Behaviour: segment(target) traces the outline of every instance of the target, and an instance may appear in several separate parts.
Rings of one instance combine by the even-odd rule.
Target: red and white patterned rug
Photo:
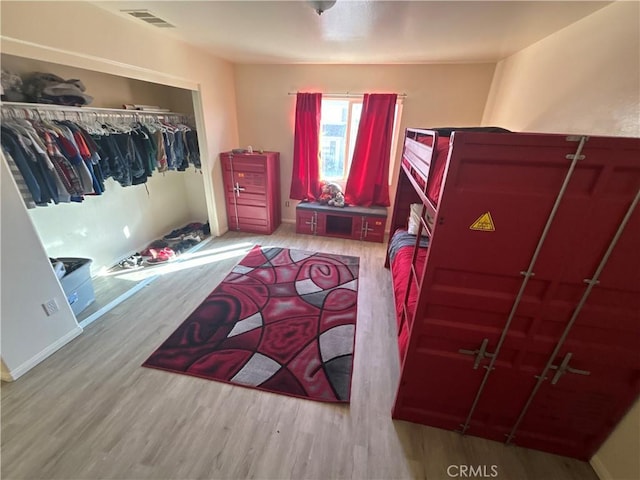
[[[161,346],[146,360],[144,366],[320,401],[349,403],[355,339],[359,262],[358,257],[336,255],[281,248],[256,246],[248,254]]]

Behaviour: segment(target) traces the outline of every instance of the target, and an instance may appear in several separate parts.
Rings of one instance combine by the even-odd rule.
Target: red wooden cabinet
[[[387,212],[386,207],[362,207],[352,206],[341,208],[327,206],[312,202],[302,202],[296,208],[296,233],[343,238],[383,243]]]
[[[223,152],[221,158],[229,229],[250,232],[271,234],[281,223],[279,152],[250,153],[236,154],[232,152]]]
[[[358,238],[362,240],[382,243],[384,239],[384,234],[386,219],[386,217],[381,217],[369,215],[358,215],[353,218],[353,225],[352,238]]]
[[[316,212],[308,210],[309,211],[297,211],[296,218],[296,233],[315,235],[318,229],[318,216]]]

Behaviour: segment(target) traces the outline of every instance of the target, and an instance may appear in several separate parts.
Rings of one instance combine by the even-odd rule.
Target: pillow
[[[420,220],[423,206],[424,205],[420,203],[410,204],[410,213],[408,221],[408,233],[412,235],[417,235],[420,225]],[[427,214],[427,224],[431,230],[433,226],[433,220],[429,214]],[[428,234],[423,228],[422,232],[422,236],[428,236]]]

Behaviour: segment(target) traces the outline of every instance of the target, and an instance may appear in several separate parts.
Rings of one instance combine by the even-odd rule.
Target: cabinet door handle
[[[314,212],[312,216],[310,217],[309,221],[305,221],[305,224],[310,226],[310,233],[315,235],[317,231],[317,212]]]
[[[243,191],[245,191],[245,188],[240,186],[238,182],[237,181],[234,187],[234,191],[238,197],[240,196],[240,192]]]
[[[369,228],[368,220],[364,217],[363,218],[361,232],[361,240],[367,237],[368,236],[368,232],[370,232],[374,231],[374,228]]]

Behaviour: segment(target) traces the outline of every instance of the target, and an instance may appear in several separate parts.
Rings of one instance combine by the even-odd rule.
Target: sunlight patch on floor
[[[153,275],[162,274],[157,272],[159,268],[170,264],[149,264],[145,262],[145,264],[131,269],[126,269],[111,271],[105,268],[96,276],[105,277],[111,277],[131,281],[138,281]],[[255,244],[248,242],[239,242],[231,245],[216,248],[191,252],[186,252],[182,254],[170,263],[171,265],[199,257],[207,257],[213,254],[236,250],[242,248],[250,249]],[[147,274],[140,276],[131,274],[143,272],[150,269],[154,270],[152,274]]]
[[[154,276],[163,275],[216,262],[227,259],[246,255],[254,244],[246,244],[246,246],[233,245],[233,249],[225,248],[217,253],[217,249],[194,253],[191,259],[184,254],[178,261],[171,261],[164,264],[155,265],[137,270],[119,272],[117,278],[134,281],[141,281],[149,277]]]

